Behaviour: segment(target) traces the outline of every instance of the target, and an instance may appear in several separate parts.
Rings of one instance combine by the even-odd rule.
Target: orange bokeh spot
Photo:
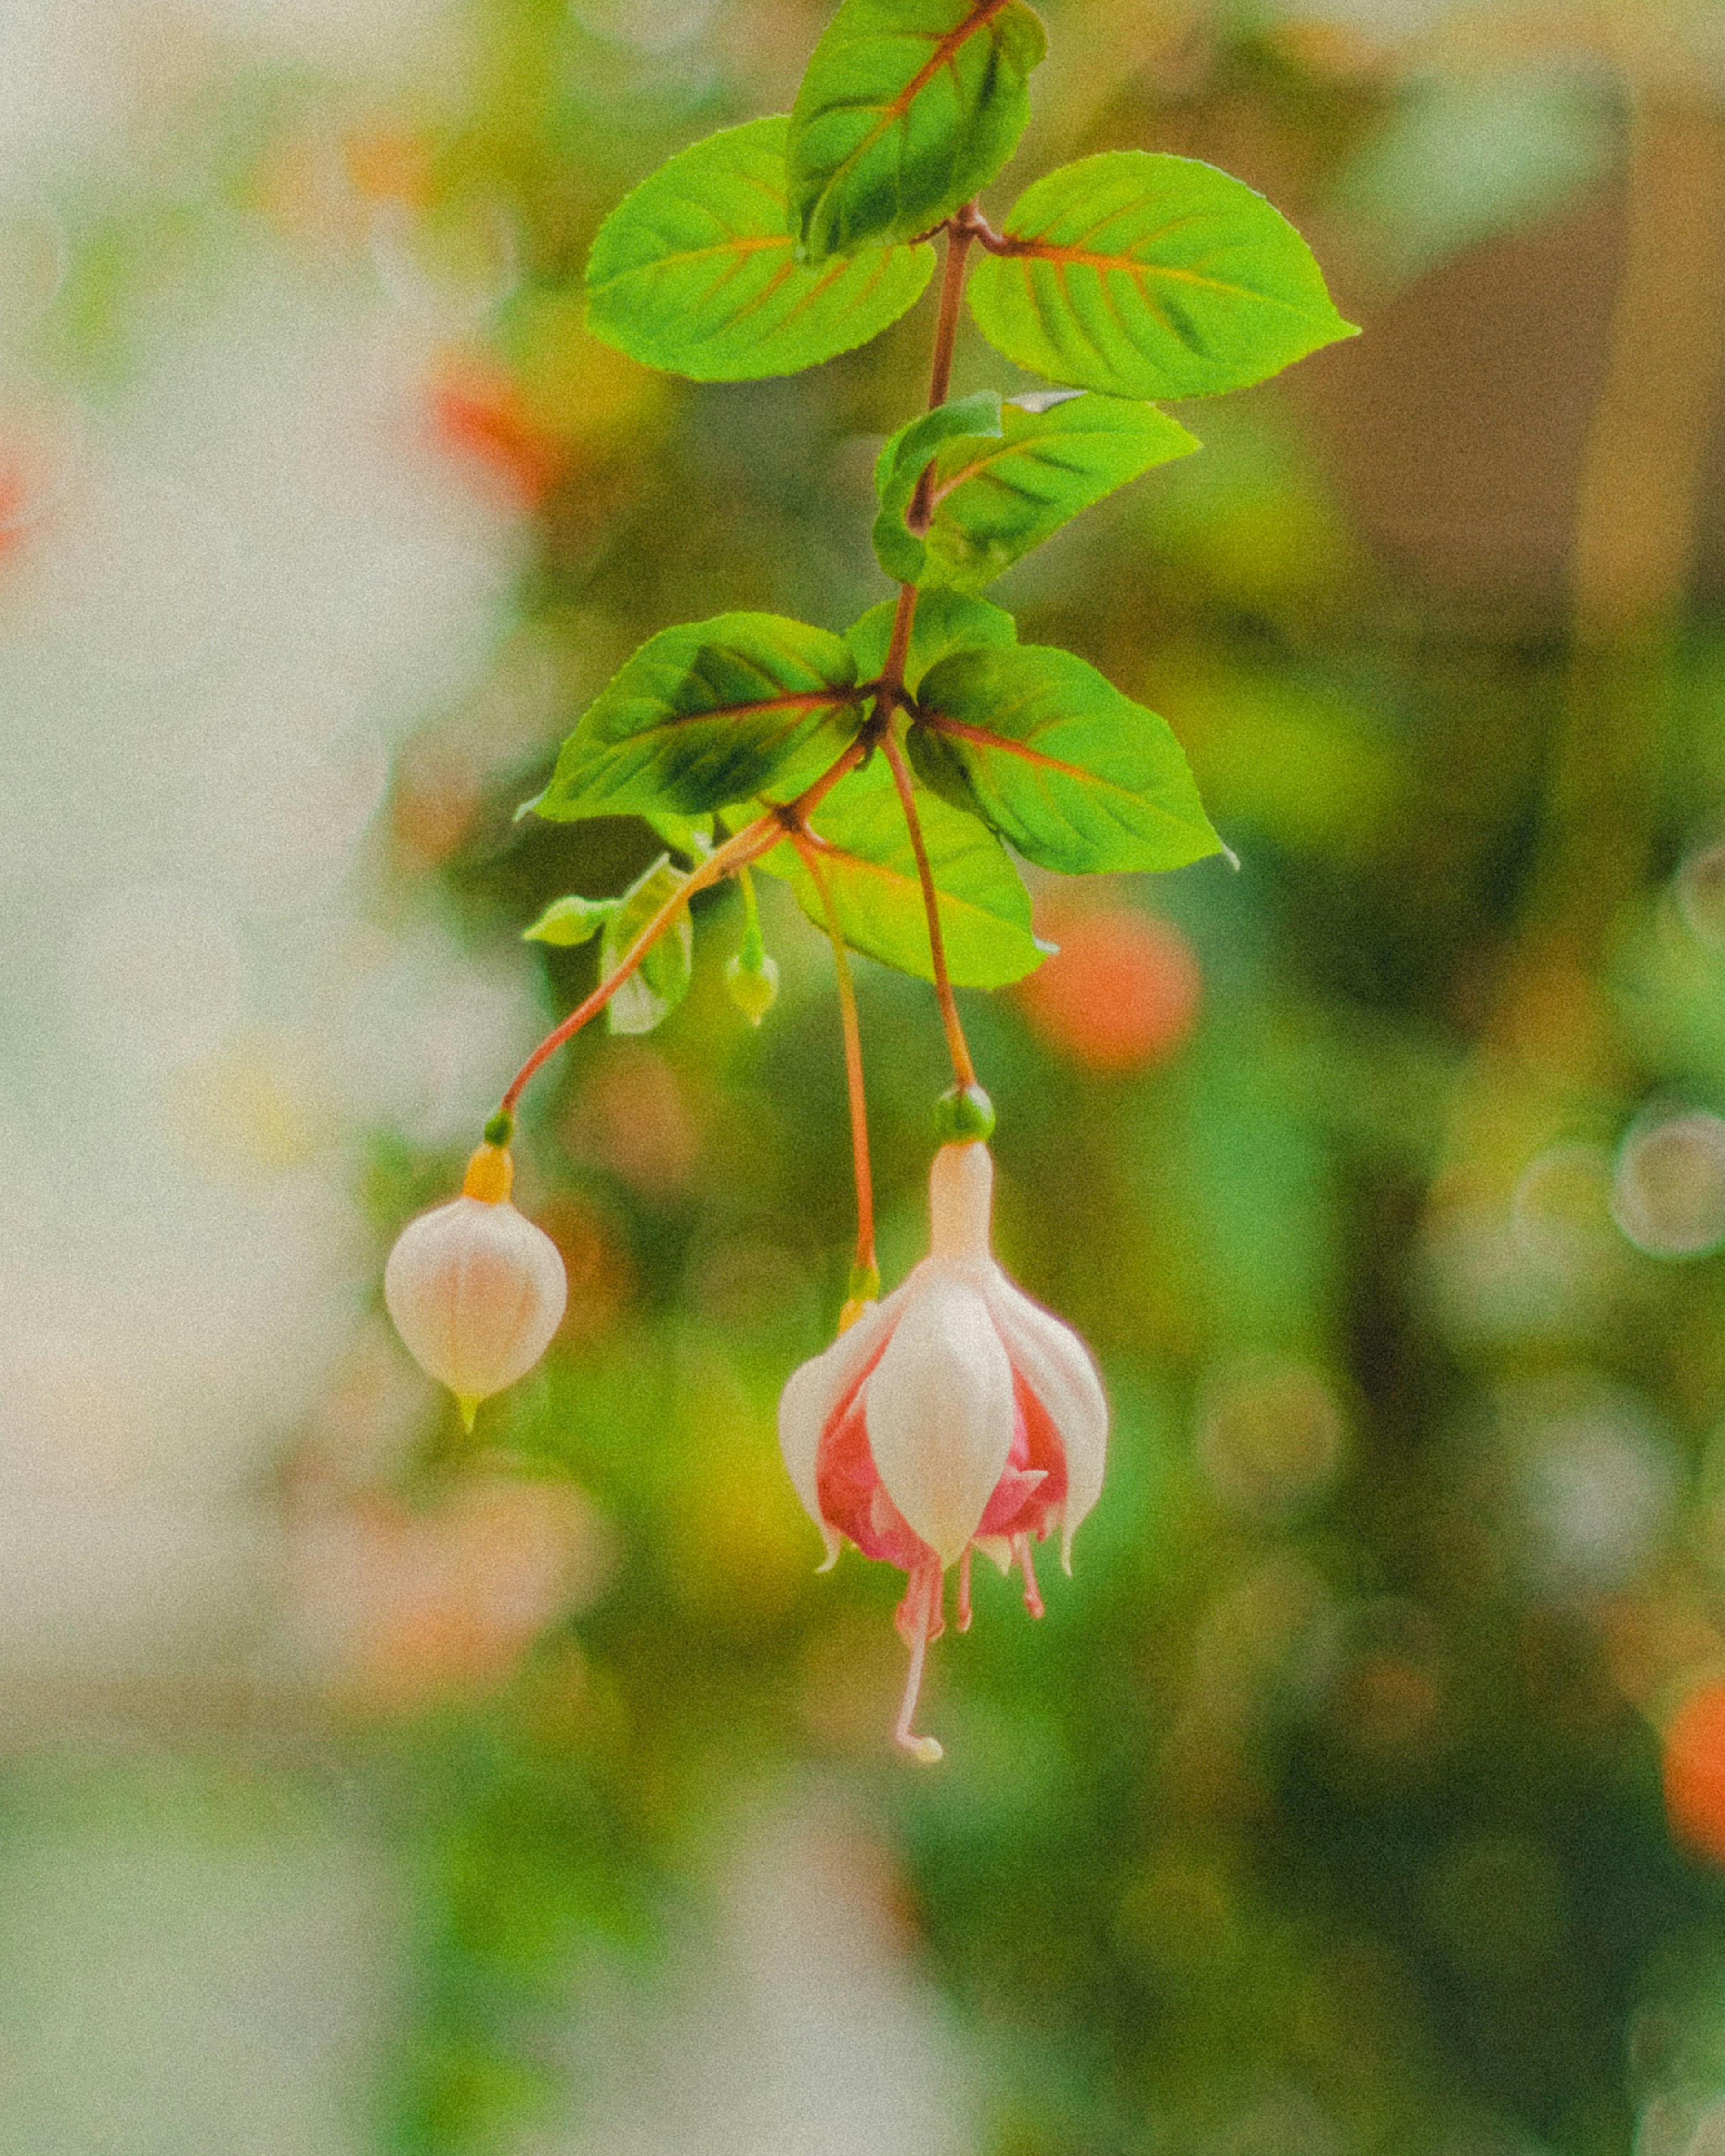
[[[27,530],[29,490],[23,475],[0,464],[0,555],[19,544]]]
[[[1090,908],[1065,905],[1045,909],[1038,927],[1060,947],[1016,992],[1033,1029],[1055,1050],[1091,1070],[1122,1073],[1165,1060],[1181,1046],[1195,1024],[1203,983],[1198,961],[1184,936],[1170,923],[1125,904]]]
[[[1673,1835],[1697,1851],[1725,1864],[1725,1681],[1716,1681],[1697,1687],[1683,1702],[1665,1732],[1663,1748],[1663,1783],[1668,1817]]]
[[[531,508],[542,501],[559,479],[567,460],[564,448],[536,422],[517,384],[504,369],[479,360],[467,359],[448,366],[431,386],[429,402],[432,433],[439,445],[479,466],[520,506]]]
[[[430,190],[431,160],[429,143],[406,128],[385,124],[348,134],[342,146],[347,177],[356,194],[372,203],[398,203],[417,207],[425,203]]]
[[[418,864],[434,866],[449,859],[468,839],[482,806],[482,776],[472,757],[433,739],[412,744],[401,756],[395,772],[389,809],[392,832],[400,847]]]
[[[415,1512],[390,1496],[377,1496],[302,1522],[290,1547],[289,1601],[293,1623],[316,1669],[335,1691],[368,1707],[413,1709],[441,1697],[481,1691],[506,1681],[535,1640],[564,1611],[584,1605],[603,1585],[611,1558],[607,1535],[588,1503],[573,1486],[490,1477],[455,1488],[434,1511]]]
[[[39,526],[55,490],[59,472],[67,456],[67,446],[50,425],[32,414],[0,414],[0,557],[21,547]]]

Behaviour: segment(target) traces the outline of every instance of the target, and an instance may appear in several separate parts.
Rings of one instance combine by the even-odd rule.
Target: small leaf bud
[[[747,952],[738,952],[727,963],[724,973],[727,991],[734,1004],[757,1027],[778,997],[780,973],[775,959],[762,951],[751,965]]]

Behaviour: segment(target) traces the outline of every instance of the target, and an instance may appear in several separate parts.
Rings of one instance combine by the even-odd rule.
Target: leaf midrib
[[[824,110],[875,110],[880,117],[832,170],[820,190],[823,202],[891,127],[903,120],[918,95],[969,39],[1008,7],[1014,0],[980,0],[969,17],[942,37],[927,61],[887,105],[872,107],[860,105],[829,107]]]
[[[1091,268],[1101,277],[1106,272],[1118,270],[1128,275],[1147,305],[1154,305],[1144,287],[1145,280],[1153,277],[1187,284],[1297,314],[1308,312],[1309,304],[1170,265],[1142,262],[1128,254],[1112,254],[1049,241],[1008,234],[997,259],[1024,262],[1047,261],[1060,271],[1073,266]],[[1160,233],[1142,244],[1152,244]]]
[[[939,736],[965,740],[978,747],[1014,756],[1035,767],[1048,770],[1089,787],[1117,795],[1136,806],[1147,807],[1171,822],[1183,824],[1184,819],[1134,789],[1081,765],[1073,764],[1019,741],[944,713],[920,714],[918,721]],[[1051,725],[1060,723],[1056,718],[1045,722]]]

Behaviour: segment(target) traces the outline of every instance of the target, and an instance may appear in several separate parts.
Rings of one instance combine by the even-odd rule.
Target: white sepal
[[[882,1358],[867,1381],[864,1394],[869,1445],[881,1483],[909,1526],[947,1563],[956,1563],[973,1532],[1005,1466],[1014,1430],[1011,1368],[983,1296],[971,1282],[932,1260],[917,1268],[900,1293],[910,1291]]]
[[[1076,1332],[998,1272],[984,1290],[989,1312],[1011,1363],[1050,1417],[1061,1443],[1066,1470],[1067,1492],[1062,1515],[1062,1563],[1070,1572],[1073,1532],[1097,1501],[1103,1481],[1108,1424],[1107,1401],[1090,1353]]]
[[[903,1286],[882,1303],[868,1306],[855,1323],[819,1354],[801,1365],[790,1377],[781,1396],[778,1419],[781,1450],[790,1479],[803,1505],[821,1533],[827,1553],[826,1570],[836,1560],[842,1538],[820,1514],[818,1490],[818,1456],[821,1437],[836,1407],[879,1349],[905,1297]]]

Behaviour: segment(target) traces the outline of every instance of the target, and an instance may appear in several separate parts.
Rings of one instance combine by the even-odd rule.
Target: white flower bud
[[[391,1251],[383,1278],[386,1306],[405,1344],[424,1370],[454,1392],[470,1430],[480,1401],[516,1381],[537,1362],[562,1319],[567,1300],[567,1280],[561,1255],[552,1240],[508,1202],[508,1153],[488,1144],[474,1154],[461,1196],[410,1221]]]

